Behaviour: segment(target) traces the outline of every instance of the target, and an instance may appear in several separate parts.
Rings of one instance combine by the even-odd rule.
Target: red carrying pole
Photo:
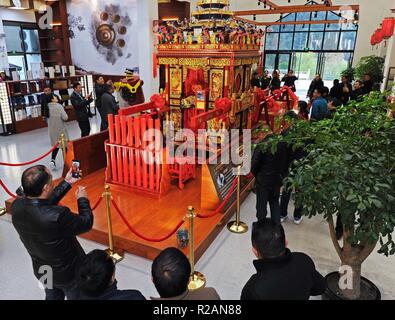
[[[116,180],[117,182],[117,167],[116,156],[115,147],[112,145],[110,147],[110,155],[111,161],[108,163],[111,163],[111,181],[115,182]],[[111,113],[109,116],[108,114],[109,132],[109,138],[110,144],[115,144],[115,134],[114,121],[114,117]]]
[[[154,122],[152,118],[150,117],[148,120],[148,130],[150,130],[149,142],[150,150],[148,150],[149,156],[149,188],[152,190],[154,190],[155,176],[153,159],[155,159],[153,157],[155,150],[156,149],[152,148],[152,144],[154,143],[154,139],[152,135],[154,127]]]
[[[130,156],[129,161],[129,165],[130,171],[129,169],[130,177],[130,181],[129,183],[132,187],[134,184],[135,178],[134,159],[134,153],[133,142],[134,144],[133,137],[133,130],[134,132],[133,123],[133,119],[131,116],[128,120],[128,124],[129,144],[129,154]]]
[[[121,141],[121,130],[120,117],[121,116],[117,115],[115,117],[115,128],[116,138],[115,136],[117,147],[116,145],[117,153],[117,158],[118,182],[122,183],[123,179],[122,156],[122,148],[120,147]]]
[[[160,160],[161,160],[160,155],[161,157],[161,151],[160,149],[161,145],[160,141],[161,137],[160,132],[160,120],[159,118],[155,120],[155,130],[156,128],[155,135],[155,168],[155,175],[156,181],[155,186],[156,184],[156,190],[160,190],[161,167]]]
[[[147,128],[147,120],[145,116],[144,115],[141,119],[141,130],[140,135],[141,133],[142,149],[142,170],[143,186],[144,188],[148,188],[148,184],[147,167],[147,161],[146,163],[147,157],[146,146],[147,144],[144,138],[144,134]]]
[[[136,165],[135,169],[136,171],[136,184],[139,188],[141,185],[141,175],[140,156],[140,126],[141,118],[137,116],[134,120],[135,128],[135,146],[133,149],[135,153]]]

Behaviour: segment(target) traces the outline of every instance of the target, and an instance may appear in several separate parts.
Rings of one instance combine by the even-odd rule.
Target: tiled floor
[[[230,233],[225,228],[216,239],[197,264],[197,269],[206,275],[209,286],[215,287],[223,299],[238,299],[243,286],[254,271],[252,264],[253,256],[250,246],[250,233],[239,235]],[[0,299],[43,299],[44,295],[38,286],[33,274],[30,259],[11,223],[9,216],[5,216],[0,219]],[[336,270],[340,264],[330,240],[326,223],[319,216],[312,219],[305,219],[300,226],[296,226],[291,221],[287,221],[284,225],[290,249],[296,251],[302,251],[310,255],[314,260],[319,271],[323,274]],[[50,149],[48,134],[46,128],[31,132],[7,137],[0,137],[0,161],[7,162],[17,162],[30,160]],[[155,289],[151,281],[150,271],[151,261],[132,255],[126,255],[125,259],[117,266],[117,277],[120,288],[136,288],[142,291],[146,297],[156,295]],[[363,265],[363,275],[373,281],[381,290],[383,299],[395,299],[395,256],[387,258],[374,252]],[[20,176],[24,168],[8,168],[0,166],[0,177],[13,192],[19,185]],[[254,220],[255,195],[251,194],[242,205],[242,219],[250,225]],[[103,248],[99,244],[81,239],[82,244],[87,252],[95,248]],[[77,138],[79,134],[77,123],[68,124],[71,139]],[[98,121],[94,118],[92,122],[92,131],[96,133],[98,126]],[[7,197],[4,192],[0,189],[0,206]],[[54,172],[55,177],[60,177],[60,169]],[[62,165],[61,157],[58,156],[58,168]],[[40,162],[48,166],[48,158]]]

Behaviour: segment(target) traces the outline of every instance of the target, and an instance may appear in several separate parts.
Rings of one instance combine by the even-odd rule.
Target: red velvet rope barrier
[[[10,191],[6,186],[0,178],[0,184],[6,193],[13,198],[14,198],[18,197]]]
[[[32,164],[39,161],[49,155],[53,151],[60,146],[58,142],[56,145],[51,148],[48,152],[38,158],[28,162],[16,164],[0,162],[0,165],[7,166],[15,167],[18,166],[23,166]]]
[[[92,211],[96,210],[99,205],[103,199],[103,197],[100,197],[93,207],[92,208],[91,207]]]
[[[115,201],[112,199],[111,201],[118,214],[124,223],[125,223],[129,230],[137,236],[144,240],[151,242],[161,242],[168,239],[170,237],[174,234],[176,233],[176,232],[184,222],[182,219],[171,232],[165,236],[160,238],[152,238],[146,237],[133,228],[122,213]]]
[[[219,205],[215,211],[207,215],[197,214],[197,217],[200,218],[209,218],[214,216],[218,214],[229,200],[237,184],[237,179],[236,177],[230,189],[223,202]]]

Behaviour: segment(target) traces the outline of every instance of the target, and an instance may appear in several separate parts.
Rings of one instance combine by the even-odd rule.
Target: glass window
[[[306,47],[307,43],[308,33],[306,32],[302,33],[295,33],[294,36],[294,40],[293,49],[296,50],[302,50]]]
[[[339,45],[339,50],[354,50],[356,37],[356,32],[341,32],[340,44]]]
[[[308,32],[309,30],[309,26],[311,25],[307,24],[299,24],[295,26],[295,31],[303,31]]]
[[[22,31],[22,37],[24,41],[25,51],[30,53],[40,52],[39,42],[38,37],[38,30],[30,29],[25,29],[23,30]]]
[[[279,32],[279,25],[274,25],[270,26],[267,28],[267,32]]]
[[[279,35],[278,33],[268,33],[266,36],[266,44],[265,46],[266,50],[276,50],[278,49]]]
[[[310,29],[312,31],[323,31],[325,27],[325,25],[323,24],[311,24]]]
[[[357,30],[357,26],[354,23],[350,22],[348,23],[343,23],[341,24],[342,30]]]
[[[311,32],[310,35],[309,46],[308,46],[310,50],[321,50],[323,39],[323,32]]]
[[[327,16],[327,20],[340,20],[340,16],[338,15],[333,12],[328,12]]]
[[[341,26],[341,24],[339,23],[334,23],[330,24],[327,24],[326,26],[326,30],[331,31],[336,31],[340,30]]]
[[[9,55],[8,58],[8,60],[10,68],[16,68],[19,73],[21,79],[25,79],[26,78],[26,74],[25,59],[24,55]]]
[[[296,17],[296,21],[309,21],[310,19],[310,12],[299,12]]]
[[[275,66],[276,54],[266,54],[265,57],[265,70],[268,70],[270,74],[271,73],[272,73],[275,68]]]
[[[292,32],[294,31],[294,27],[295,25],[291,24],[293,25],[281,25],[280,31],[283,32]],[[293,13],[291,14],[289,14],[282,19],[282,21],[288,22],[291,21],[295,21],[295,14]]]
[[[279,50],[292,50],[292,41],[293,33],[281,33],[280,36],[280,43]]]
[[[6,36],[6,43],[7,51],[10,52],[23,52],[22,42],[20,36],[21,32],[21,28],[18,26],[10,26],[4,25],[4,33]]]
[[[339,37],[339,32],[326,32],[324,38],[323,50],[337,50]]]
[[[31,63],[41,63],[42,61],[41,59],[41,55],[39,54],[27,54],[26,56],[28,69],[30,70],[32,69],[31,67]]]
[[[325,20],[326,20],[326,12],[322,11],[318,12],[312,12],[311,19],[312,21]]]

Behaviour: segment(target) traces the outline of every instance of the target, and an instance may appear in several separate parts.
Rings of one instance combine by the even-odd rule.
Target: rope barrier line
[[[205,219],[206,218],[210,218],[220,213],[220,212],[228,201],[232,195],[232,194],[236,187],[237,183],[237,179],[236,177],[230,189],[223,202],[219,205],[215,211],[207,215],[197,214],[197,217]]]
[[[9,196],[13,198],[17,198],[17,196],[11,192],[3,182],[0,178],[0,184],[4,190]]]
[[[58,148],[60,144],[59,145],[59,141],[56,145],[51,148],[48,152],[34,160],[27,162],[16,164],[0,162],[0,165],[5,166],[9,166],[13,167],[29,165],[39,161],[47,156],[51,153],[57,148]]]
[[[99,205],[103,199],[103,197],[99,197],[98,201],[97,201],[93,207],[91,209],[92,211],[96,210]]]
[[[111,199],[111,203],[112,203],[116,211],[124,223],[125,223],[129,230],[137,236],[144,240],[151,242],[161,242],[166,240],[176,233],[176,232],[181,226],[184,222],[184,220],[181,220],[171,232],[165,236],[164,236],[160,238],[152,238],[146,237],[133,228],[121,211],[116,203],[113,199]]]

